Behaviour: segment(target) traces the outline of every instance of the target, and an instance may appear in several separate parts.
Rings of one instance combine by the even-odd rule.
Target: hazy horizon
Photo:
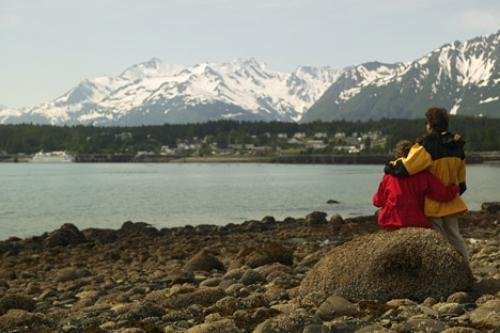
[[[254,58],[275,70],[290,71],[300,65],[325,66],[340,68],[365,62],[377,61],[390,63],[413,60],[442,45],[457,40],[465,40],[480,35],[495,33],[500,27],[500,3],[493,1],[454,1],[450,0],[413,2],[389,0],[375,2],[367,0],[337,1],[274,0],[249,2],[230,0],[180,0],[161,1],[151,0],[142,2],[109,0],[102,1],[70,2],[59,0],[46,0],[34,2],[0,0],[0,38],[4,41],[0,46],[0,104],[13,108],[36,105],[61,95],[83,79],[106,75],[117,75],[127,67],[156,57],[167,63],[189,65],[204,62],[227,62],[239,58]]]

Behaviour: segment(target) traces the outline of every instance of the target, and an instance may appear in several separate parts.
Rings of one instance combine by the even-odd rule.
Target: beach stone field
[[[240,224],[190,226],[158,229],[144,222],[125,222],[119,230],[93,228],[81,230],[71,224],[64,224],[57,230],[26,239],[12,238],[0,242],[0,332],[134,333],[151,332],[165,333],[184,332],[194,333],[243,332],[269,333],[292,332],[308,333],[319,332],[440,332],[451,333],[500,332],[500,203],[483,203],[481,211],[469,212],[460,218],[460,224],[470,255],[469,263],[432,229],[408,228],[390,232],[378,229],[375,216],[350,218],[314,212],[303,218],[289,218],[279,221],[270,216]]]

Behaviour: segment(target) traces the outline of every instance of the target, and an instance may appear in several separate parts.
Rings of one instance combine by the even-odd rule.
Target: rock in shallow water
[[[447,241],[432,230],[419,228],[405,228],[397,231],[372,234],[357,238],[334,249],[315,265],[301,283],[299,291],[300,295],[304,296],[314,291],[321,291],[329,295],[338,295],[351,300],[372,299],[383,301],[400,298],[406,298],[422,300],[429,296],[437,298],[446,297],[454,291],[468,289],[472,284],[472,274],[465,259],[450,247]]]

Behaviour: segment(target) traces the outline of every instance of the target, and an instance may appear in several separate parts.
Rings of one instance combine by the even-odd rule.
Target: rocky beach
[[[221,226],[203,225],[157,229],[144,222],[125,222],[120,229],[80,229],[67,223],[57,230],[26,239],[12,238],[0,242],[0,332],[134,333],[149,332],[187,332],[191,333],[236,332],[274,333],[279,332],[442,332],[450,333],[495,332],[500,331],[500,202],[482,205],[482,210],[468,213],[461,218],[461,229],[470,252],[470,266],[434,231],[426,229],[405,229],[393,232],[379,231],[374,216],[344,218],[315,211],[304,218],[288,218],[278,222],[272,217]]]

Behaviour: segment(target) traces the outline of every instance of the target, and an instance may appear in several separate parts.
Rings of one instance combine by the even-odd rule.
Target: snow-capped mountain
[[[22,110],[10,109],[8,107],[1,105],[0,106],[0,124],[5,122],[9,119],[14,119],[20,117],[22,114]]]
[[[115,77],[108,76],[83,80],[74,88],[55,100],[21,111],[12,110],[0,111],[0,123],[14,123],[25,122],[59,124],[130,125],[199,122],[217,119],[298,121],[302,115],[324,92],[337,78],[341,72],[327,67],[320,68],[301,66],[291,73],[287,73],[271,70],[264,64],[252,59],[219,64],[203,63],[190,67],[179,65],[169,65],[154,57],[149,61],[134,65]]]
[[[221,64],[205,63],[189,66],[167,64],[156,58],[130,67],[117,76],[107,76],[84,80],[61,97],[34,107],[17,110],[0,107],[0,123],[19,123],[24,122],[58,124],[129,125],[200,122],[219,119],[281,121],[304,121],[345,119],[350,120],[363,120],[384,118],[409,118],[422,117],[423,111],[433,105],[445,107],[453,114],[500,117],[500,31],[494,34],[478,37],[462,43],[457,41],[443,46],[412,62],[389,64],[370,62],[339,70],[326,67],[301,66],[291,73],[276,71],[253,59],[235,61]]]
[[[500,31],[494,34],[478,37],[462,43],[457,41],[443,46],[412,62],[389,65],[378,63],[367,63],[346,70],[315,104],[304,114],[303,121],[344,119],[349,120],[360,120],[377,119],[385,117],[402,118],[412,118],[421,117],[426,109],[434,105],[445,107],[453,114],[495,117],[500,117]]]

